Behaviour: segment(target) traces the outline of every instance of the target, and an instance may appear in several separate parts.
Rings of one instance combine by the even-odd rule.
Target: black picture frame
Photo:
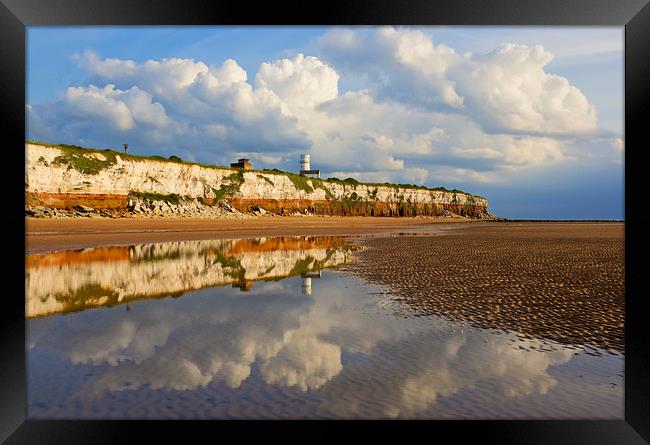
[[[123,443],[156,436],[176,440],[206,434],[214,440],[225,439],[224,432],[237,432],[237,439],[266,430],[281,430],[291,438],[313,440],[314,434],[306,435],[305,428],[317,429],[319,438],[341,439],[343,429],[354,434],[346,439],[359,440],[369,432],[382,436],[396,432],[402,441],[406,435],[421,434],[437,442],[442,434],[458,439],[472,438],[484,442],[509,443],[585,443],[640,444],[650,442],[650,355],[648,351],[649,335],[646,324],[643,254],[648,250],[648,207],[643,196],[645,117],[650,109],[650,7],[647,0],[491,0],[331,1],[315,4],[292,2],[251,4],[239,1],[171,0],[0,0],[0,120],[7,126],[3,135],[5,164],[2,175],[5,193],[0,223],[6,234],[3,245],[13,259],[7,262],[4,272],[13,286],[2,294],[4,321],[1,325],[0,400],[0,440],[10,443]],[[25,372],[25,301],[22,263],[25,251],[24,190],[20,187],[25,136],[26,27],[42,25],[197,25],[202,24],[267,24],[288,25],[323,24],[372,25],[385,24],[410,25],[508,25],[625,26],[625,274],[626,292],[625,419],[620,421],[563,420],[387,422],[258,422],[251,426],[248,422],[80,421],[39,421],[26,419]]]

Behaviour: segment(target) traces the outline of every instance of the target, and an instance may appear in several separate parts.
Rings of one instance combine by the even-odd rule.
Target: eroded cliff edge
[[[322,180],[274,170],[240,170],[199,164],[156,157],[145,157],[123,154],[110,150],[84,149],[72,146],[56,146],[27,142],[26,146],[25,193],[26,205],[67,210],[81,205],[98,209],[121,210],[162,213],[168,208],[174,210],[214,205],[225,201],[240,212],[258,211],[285,214],[296,212],[324,215],[400,216],[437,216],[452,213],[472,218],[491,218],[486,198],[456,190],[387,184],[368,184],[350,180]]]

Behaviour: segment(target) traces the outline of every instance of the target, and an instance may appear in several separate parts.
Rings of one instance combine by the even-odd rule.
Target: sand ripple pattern
[[[462,227],[443,236],[400,237],[371,239],[364,241],[369,248],[358,253],[358,261],[344,267],[371,282],[385,285],[409,307],[412,315],[438,315],[465,322],[477,327],[519,332],[526,336],[550,339],[564,344],[597,346],[615,354],[624,350],[624,225],[620,223],[488,223]]]

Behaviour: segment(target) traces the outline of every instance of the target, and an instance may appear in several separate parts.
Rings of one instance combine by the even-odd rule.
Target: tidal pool
[[[355,247],[339,237],[289,237],[236,240],[192,241],[99,248],[26,256],[28,411],[29,418],[205,418],[305,419],[310,418],[504,419],[513,418],[569,419],[574,418],[623,418],[624,362],[622,357],[545,340],[525,338],[517,333],[475,328],[432,315],[420,316],[386,291],[336,267],[353,260]]]

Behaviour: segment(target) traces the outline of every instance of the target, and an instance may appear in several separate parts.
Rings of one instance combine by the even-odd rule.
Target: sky
[[[124,142],[134,154],[171,156],[224,166],[243,156],[252,159],[253,167],[298,171],[300,153],[310,153],[312,168],[321,169],[321,177],[353,177],[362,181],[403,183],[454,188],[487,197],[492,214],[513,219],[624,219],[624,27],[321,27],[311,26],[99,27],[29,27],[27,31],[27,139],[119,150]]]

